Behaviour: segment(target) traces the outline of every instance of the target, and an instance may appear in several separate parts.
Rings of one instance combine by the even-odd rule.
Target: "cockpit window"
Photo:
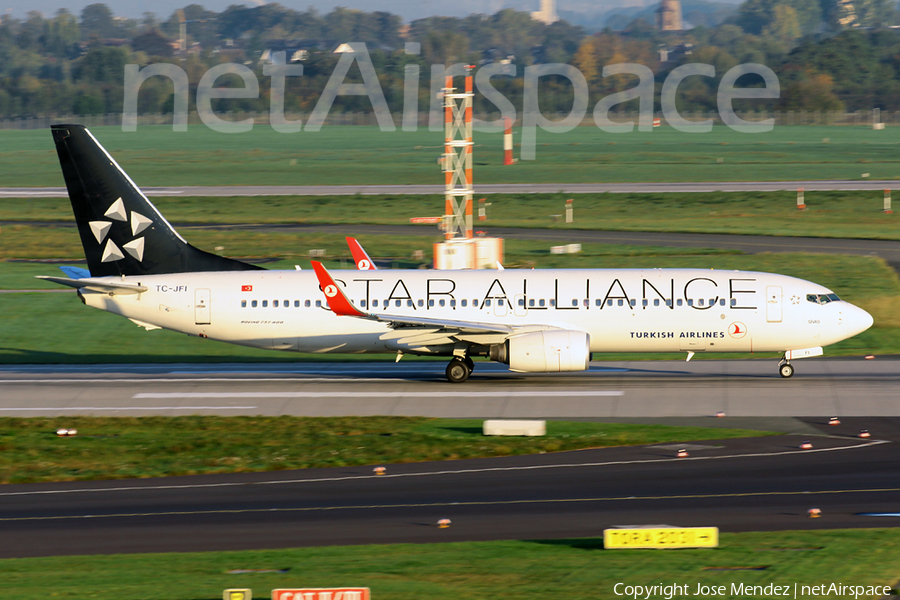
[[[840,301],[840,299],[837,295],[832,293],[833,294],[808,294],[806,298],[810,302],[822,305],[835,301]]]

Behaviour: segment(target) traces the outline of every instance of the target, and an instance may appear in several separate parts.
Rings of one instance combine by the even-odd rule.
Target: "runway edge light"
[[[252,589],[225,589],[223,595],[223,600],[252,600]]]

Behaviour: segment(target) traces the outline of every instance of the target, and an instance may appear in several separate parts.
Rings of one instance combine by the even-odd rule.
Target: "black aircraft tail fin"
[[[52,133],[90,272],[93,277],[117,275],[141,275],[209,271],[257,270],[259,267],[209,253],[192,246],[181,237],[87,129],[81,125],[51,125]]]

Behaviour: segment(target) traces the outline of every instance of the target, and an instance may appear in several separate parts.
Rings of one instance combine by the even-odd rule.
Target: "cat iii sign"
[[[272,600],[370,600],[370,593],[369,588],[304,588],[302,589],[277,589],[272,591]]]

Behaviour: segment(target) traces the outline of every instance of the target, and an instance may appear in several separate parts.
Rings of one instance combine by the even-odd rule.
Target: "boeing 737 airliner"
[[[822,355],[822,347],[856,335],[872,326],[872,316],[818,284],[782,275],[757,272],[686,269],[581,269],[469,271],[371,270],[371,260],[359,247],[357,270],[330,273],[318,262],[313,270],[273,271],[205,252],[185,242],[86,128],[79,125],[54,125],[52,131],[90,273],[69,269],[70,277],[42,277],[75,288],[84,304],[120,315],[149,330],[161,328],[252,347],[315,353],[384,353],[449,356],[446,376],[452,382],[466,381],[474,368],[472,356],[487,356],[518,372],[585,371],[593,352],[686,352],[689,360],[696,352],[784,352],[779,368],[782,378],[794,375],[791,360]]]

